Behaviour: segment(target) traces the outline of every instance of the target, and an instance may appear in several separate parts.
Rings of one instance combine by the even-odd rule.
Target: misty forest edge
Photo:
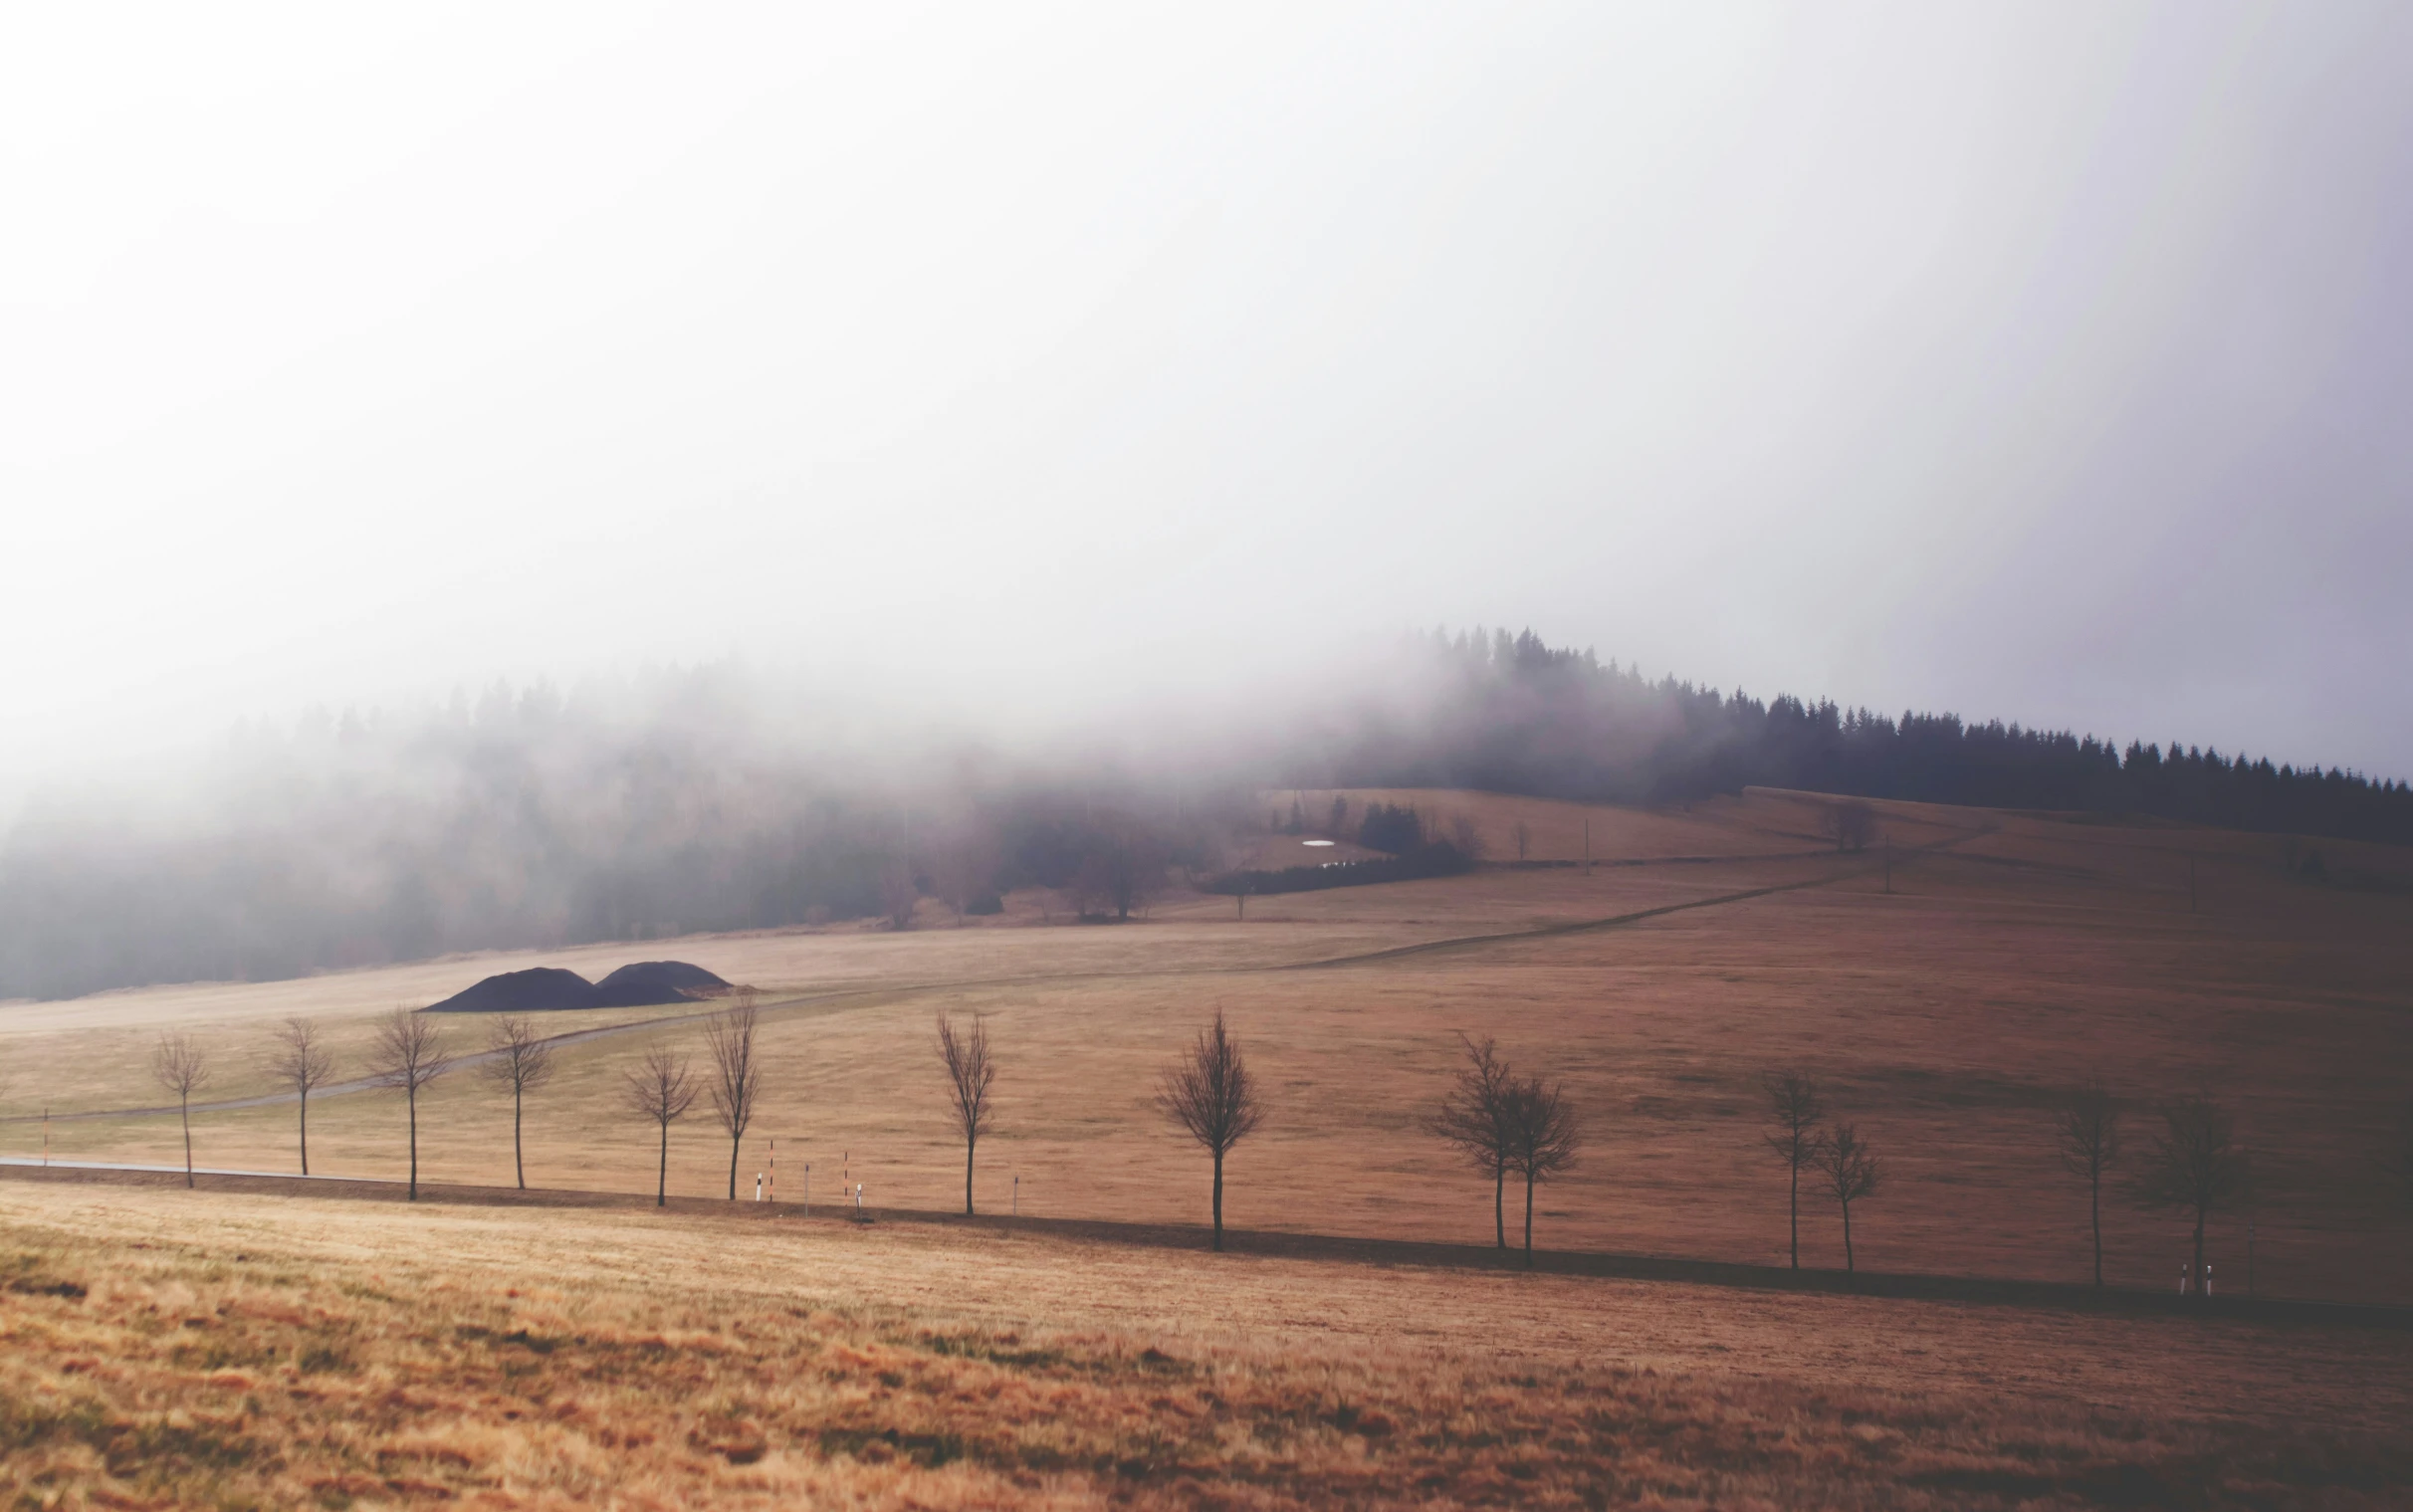
[[[1216,835],[1286,819],[1260,810],[1257,789],[1446,787],[1637,806],[1682,805],[1760,785],[1845,795],[2186,822],[2319,839],[2413,844],[2413,789],[2405,781],[2185,749],[1915,713],[1892,717],[1780,695],[1764,703],[1546,645],[1537,635],[1476,632],[1414,637],[1416,699],[1342,698],[1322,717],[1199,776],[961,778],[909,803],[796,756],[754,756],[687,731],[677,711],[709,700],[711,671],[676,675],[651,720],[615,723],[540,687],[419,721],[313,721],[290,737],[251,737],[249,775],[219,781],[211,823],[150,827],[104,807],[33,803],[0,849],[0,997],[58,997],[179,979],[263,980],[473,950],[543,947],[870,918],[906,918],[921,895],[979,914],[1015,888],[1072,889],[1077,912],[1128,918],[1174,866],[1210,891],[1255,890],[1221,862]],[[1417,833],[1347,880],[1377,881],[1451,871],[1475,859],[1442,836]],[[2384,886],[2290,840],[2289,865],[2311,881]]]

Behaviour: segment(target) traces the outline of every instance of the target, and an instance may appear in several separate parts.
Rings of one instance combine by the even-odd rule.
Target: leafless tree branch
[[[1769,1149],[1788,1164],[1789,1175],[1790,1265],[1799,1269],[1799,1194],[1802,1170],[1815,1165],[1823,1143],[1818,1129],[1825,1117],[1825,1104],[1814,1079],[1799,1070],[1763,1073],[1762,1086],[1770,1104],[1771,1128],[1762,1138]]]
[[[667,1137],[669,1126],[688,1114],[700,1090],[691,1077],[688,1057],[659,1044],[649,1049],[637,1068],[624,1073],[626,1103],[633,1111],[658,1125],[660,1139],[657,1192],[657,1207],[666,1205],[667,1162]]]
[[[2205,1230],[2209,1215],[2251,1196],[2254,1181],[2250,1156],[2236,1143],[2233,1120],[2226,1110],[2205,1097],[2192,1095],[2175,1098],[2162,1108],[2163,1128],[2154,1138],[2136,1182],[2135,1195],[2145,1207],[2186,1211],[2193,1216],[2193,1277],[2199,1285],[2204,1273]]]
[[[372,1047],[371,1075],[381,1085],[405,1091],[409,1117],[410,1157],[409,1199],[417,1199],[416,1098],[419,1092],[450,1069],[453,1063],[446,1043],[433,1020],[410,1008],[398,1005],[379,1025]]]
[[[520,1189],[526,1188],[522,1128],[524,1097],[548,1083],[554,1072],[552,1043],[540,1033],[533,1020],[523,1015],[506,1013],[490,1024],[488,1043],[491,1056],[479,1069],[488,1082],[510,1093],[514,1106],[515,1175]]]
[[[1162,1077],[1158,1101],[1168,1118],[1210,1154],[1213,1164],[1212,1214],[1212,1248],[1220,1251],[1222,1231],[1223,1164],[1230,1149],[1260,1126],[1264,1112],[1236,1039],[1230,1035],[1219,1007],[1210,1026]]]
[[[978,1141],[988,1128],[993,1114],[987,1097],[995,1072],[985,1021],[976,1014],[970,1031],[958,1031],[943,1010],[937,1018],[937,1039],[940,1056],[950,1078],[951,1092],[958,1127],[966,1142],[966,1215],[974,1214],[974,1160]]]
[[[188,1189],[194,1186],[193,1162],[190,1130],[189,1105],[192,1095],[207,1084],[210,1074],[204,1050],[184,1032],[163,1032],[154,1048],[152,1063],[153,1076],[163,1088],[178,1097],[182,1122]]]
[[[2119,1158],[2121,1147],[2120,1106],[2099,1082],[2090,1081],[2068,1092],[2055,1114],[2054,1125],[2058,1157],[2066,1171],[2088,1182],[2095,1286],[2103,1286],[2100,1196],[2104,1176]]]
[[[1524,1251],[1529,1268],[1533,1262],[1532,1227],[1535,1186],[1573,1166],[1582,1145],[1580,1121],[1565,1096],[1563,1086],[1534,1077],[1507,1081],[1501,1097],[1502,1121],[1507,1139],[1507,1168],[1525,1179]]]
[[[1876,1192],[1883,1175],[1879,1164],[1858,1135],[1856,1125],[1839,1124],[1819,1143],[1814,1159],[1828,1193],[1838,1199],[1842,1209],[1848,1273],[1856,1268],[1852,1224],[1852,1202]]]
[[[1505,1094],[1512,1080],[1509,1065],[1498,1057],[1493,1039],[1474,1040],[1461,1032],[1459,1038],[1467,1060],[1426,1127],[1429,1134],[1458,1150],[1482,1174],[1495,1182],[1495,1245],[1505,1251],[1504,1190],[1511,1139],[1505,1116]]]
[[[332,1079],[334,1064],[333,1053],[319,1040],[314,1023],[303,1017],[290,1017],[273,1034],[277,1045],[268,1058],[267,1068],[277,1081],[296,1092],[299,1106],[299,1150],[301,1174],[309,1175],[307,1135],[308,1102],[311,1092]]]
[[[762,1073],[756,1043],[759,1015],[753,987],[743,987],[734,1005],[708,1020],[706,1034],[714,1075],[709,1091],[716,1116],[732,1143],[728,1197],[734,1201],[737,1195],[738,1170],[743,1138],[755,1115],[759,1100]]]

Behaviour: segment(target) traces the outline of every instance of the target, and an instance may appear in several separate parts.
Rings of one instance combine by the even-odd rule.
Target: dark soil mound
[[[713,995],[731,984],[706,969],[682,962],[667,961],[639,963],[622,967],[605,976],[594,988],[596,1006],[635,1006],[677,1002]]]
[[[598,1007],[597,987],[575,972],[561,969],[539,968],[491,975],[450,998],[431,1005],[427,1012],[532,1012]]]

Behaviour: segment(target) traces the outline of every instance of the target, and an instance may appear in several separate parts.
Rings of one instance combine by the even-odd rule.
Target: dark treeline
[[[1411,806],[1376,803],[1363,812],[1355,832],[1359,844],[1387,855],[1268,870],[1236,869],[1202,880],[1201,890],[1223,895],[1260,896],[1454,875],[1471,869],[1475,862],[1471,837],[1450,840],[1431,833],[1426,817]],[[1347,803],[1339,799],[1327,829],[1347,833]],[[1305,833],[1306,823],[1301,806],[1294,799],[1292,820],[1285,828],[1288,833]]]
[[[1477,632],[1424,639],[1417,655],[1434,674],[1421,706],[1343,727],[1313,758],[1293,759],[1284,779],[1301,786],[1457,787],[1643,805],[1688,801],[1756,785],[1969,805],[2148,815],[2226,827],[2402,844],[2413,843],[2413,786],[2337,770],[2294,766],[2172,743],[2116,745],[2096,738],[1936,714],[1885,715],[1780,695],[1766,702],[1598,662],[1593,653],[1551,648],[1534,635]]]

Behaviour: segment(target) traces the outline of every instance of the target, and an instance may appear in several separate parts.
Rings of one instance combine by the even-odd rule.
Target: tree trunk
[[[1500,1250],[1506,1251],[1504,1221],[1504,1187],[1505,1167],[1504,1162],[1496,1162],[1495,1167],[1495,1241]]]
[[[2099,1205],[2100,1171],[2093,1175],[2090,1185],[2090,1216],[2092,1229],[2094,1276],[2094,1284],[2098,1289],[2103,1285],[2102,1266],[2102,1246],[2100,1230]]]
[[[1529,1270],[1533,1265],[1532,1224],[1535,1178],[1528,1172],[1525,1183],[1524,1248],[1526,1262]]]
[[[1797,1271],[1799,1266],[1798,1205],[1799,1164],[1798,1158],[1791,1167],[1791,1188],[1789,1200],[1791,1241],[1790,1266]]]
[[[523,1093],[521,1088],[515,1084],[514,1136],[515,1140],[515,1171],[519,1189],[526,1189],[522,1133],[522,1115]]]
[[[2198,1204],[2193,1236],[2193,1262],[2192,1280],[2199,1300],[2209,1295],[2205,1284],[2204,1239],[2207,1210],[2206,1205]]]
[[[418,1166],[416,1151],[415,1088],[410,1088],[407,1095],[409,1126],[409,1177],[408,1199],[415,1202]]]
[[[667,1120],[660,1125],[660,1153],[658,1171],[657,1197],[657,1208],[666,1206],[667,1137]]]
[[[180,1098],[188,1190],[194,1188],[193,1162],[189,1124],[189,1095],[185,1094]]]
[[[300,1095],[300,1148],[301,1174],[307,1177],[309,1173],[307,1150],[307,1103],[308,1093],[305,1089]]]
[[[1844,1233],[1847,1247],[1847,1268],[1848,1274],[1856,1271],[1856,1266],[1853,1246],[1849,1200],[1844,1200],[1842,1204]]]
[[[742,1135],[733,1135],[733,1145],[729,1179],[729,1200],[734,1202],[737,1196],[738,1170],[742,1144]]]
[[[968,1139],[967,1150],[966,1190],[966,1213],[968,1217],[975,1215],[974,1198],[974,1163],[976,1142]]]
[[[1214,1251],[1220,1252],[1222,1229],[1223,1158],[1221,1152],[1216,1152],[1213,1158],[1212,1210],[1212,1235],[1211,1246]]]

